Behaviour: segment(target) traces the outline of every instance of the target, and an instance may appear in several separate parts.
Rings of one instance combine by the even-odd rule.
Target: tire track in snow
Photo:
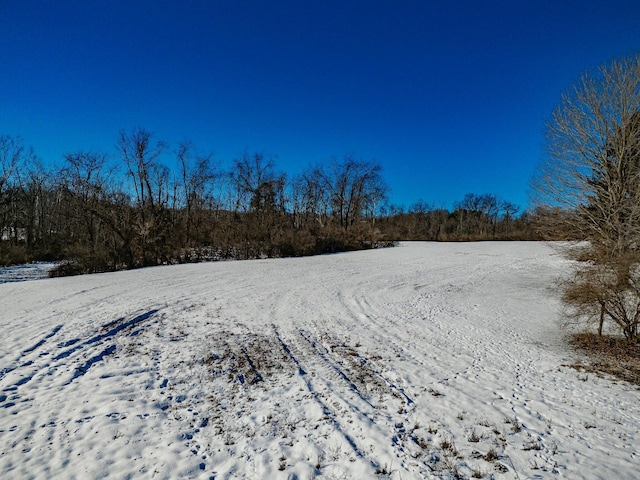
[[[347,407],[367,423],[366,428],[376,431],[376,437],[385,438],[403,467],[415,468],[419,471],[433,472],[433,467],[426,462],[410,457],[407,452],[412,449],[407,446],[407,441],[422,448],[420,441],[412,432],[408,431],[411,417],[415,403],[403,390],[380,373],[362,356],[353,350],[349,351],[348,355],[359,361],[361,366],[352,367],[345,365],[340,354],[332,353],[339,350],[339,346],[332,343],[329,349],[311,338],[309,333],[298,329],[299,334],[312,350],[310,358],[314,360],[320,358],[329,370],[335,372],[340,380],[356,395],[356,399],[342,399],[347,402]],[[380,402],[384,402],[383,406],[374,405],[358,387],[356,383],[368,387],[368,379],[381,388],[386,388],[386,392],[376,391],[380,396]],[[352,376],[358,374],[352,370],[360,368],[367,379],[354,380]],[[372,409],[371,413],[367,413],[356,405],[357,400],[364,403]],[[333,385],[326,385],[331,396],[335,397],[339,390]],[[389,408],[388,402],[391,398],[402,405],[398,408]],[[322,377],[318,374],[315,378]]]
[[[333,361],[328,358],[328,350],[320,346],[306,334],[303,330],[299,329],[298,333],[304,341],[306,341],[316,355],[329,367],[337,374],[340,379],[344,381],[351,390],[359,397],[361,401],[367,404],[370,408],[374,409],[376,408],[364,394],[360,391],[358,387],[347,375],[342,365],[339,366],[337,362]],[[325,351],[321,351],[322,348]]]
[[[307,391],[318,405],[325,416],[330,422],[335,431],[339,433],[355,454],[359,458],[367,460],[373,470],[380,469],[379,464],[367,456],[362,448],[358,445],[353,436],[346,432],[344,427],[338,420],[326,403],[322,399],[319,391],[315,388],[307,370],[301,362],[281,336],[275,324],[271,325],[277,340],[290,360],[296,365],[298,372],[298,376],[304,384]]]
[[[310,338],[309,334],[300,329],[297,331],[307,343],[315,350],[316,354],[336,372],[361,398],[365,402],[369,404],[372,408],[376,408],[362,393],[354,382],[344,373],[345,365],[339,360],[337,356],[332,356],[333,360],[329,359],[330,351]],[[407,395],[404,389],[398,386],[379,371],[372,361],[358,353],[355,349],[351,349],[347,355],[357,358],[361,366],[370,376],[383,382],[388,388],[392,396],[403,398],[407,406],[410,407],[414,404],[414,400]],[[339,345],[332,345],[337,348]]]
[[[272,325],[273,330],[277,340],[280,344],[287,355],[296,366],[298,371],[298,375],[304,383],[307,390],[312,396],[317,404],[320,406],[325,416],[330,419],[334,427],[342,436],[351,447],[358,457],[365,458],[364,454],[353,439],[344,430],[342,426],[337,420],[325,402],[320,397],[308,375],[307,369],[305,369],[299,359],[292,351],[287,343],[281,337],[276,326]],[[376,466],[372,461],[372,466]]]

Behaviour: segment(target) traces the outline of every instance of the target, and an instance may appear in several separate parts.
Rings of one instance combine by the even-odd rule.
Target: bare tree
[[[169,206],[171,195],[170,177],[168,168],[160,162],[159,158],[166,149],[166,144],[162,141],[155,141],[152,133],[142,128],[138,128],[129,133],[121,131],[118,147],[132,185],[135,200],[136,214],[135,224],[138,232],[138,238],[140,250],[140,257],[137,261],[144,265],[156,264],[166,260],[166,251],[171,247],[168,243],[168,229],[170,225]]]
[[[326,182],[325,173],[321,166],[310,166],[303,173],[295,178],[293,182],[291,199],[293,212],[294,224],[294,228],[299,228],[308,227],[312,232],[316,233],[325,226],[327,218],[329,214],[330,206],[329,192],[326,188]]]
[[[505,236],[509,238],[512,232],[514,220],[520,208],[519,206],[509,201],[504,200],[500,202],[499,208],[502,214],[501,229]]]
[[[483,238],[487,238],[490,232],[495,237],[498,216],[500,209],[500,203],[497,197],[491,194],[485,194],[479,195],[468,192],[461,202],[456,202],[454,206],[458,222],[458,231],[459,235]]]
[[[348,155],[341,160],[334,159],[329,166],[329,171],[324,174],[325,187],[330,194],[331,204],[334,214],[339,220],[339,224],[345,230],[349,230],[360,218],[367,218],[374,222],[377,207],[386,197],[388,189],[381,176],[382,167],[376,162],[360,160]]]
[[[0,138],[0,239],[7,240],[12,240],[15,244],[19,237],[16,223],[17,221],[17,203],[19,191],[17,187],[19,182],[19,172],[33,156],[33,153],[25,149],[21,138],[3,135]]]
[[[616,61],[595,71],[584,73],[572,91],[563,95],[547,126],[547,155],[533,181],[534,200],[537,207],[550,209],[560,206],[574,214],[562,217],[565,228],[616,255],[631,248],[640,234],[640,100],[640,54],[633,57]]]
[[[14,137],[6,135],[2,135],[0,138],[0,195],[4,192],[11,179],[17,171],[19,166],[22,162],[26,152],[20,137]]]
[[[244,256],[249,257],[277,254],[278,246],[282,237],[287,201],[286,194],[286,175],[276,169],[275,158],[261,153],[250,155],[246,153],[240,158],[235,160],[229,176],[235,202],[235,213],[241,230],[240,237],[244,237],[242,242],[244,249]]]
[[[586,245],[570,250],[573,257],[583,261],[564,295],[565,300],[577,316],[598,318],[600,322],[609,319],[619,326],[627,339],[635,341],[637,337],[637,322],[640,309],[640,295],[637,276],[640,258],[640,54],[612,62],[582,76],[571,92],[563,95],[547,126],[548,154],[533,182],[535,202],[538,208],[552,211],[561,206],[565,214],[551,216],[570,236],[589,241]],[[558,229],[558,224],[552,224],[549,228]]]
[[[276,171],[275,157],[266,155],[262,153],[257,153],[251,154],[246,153],[234,161],[230,174],[231,184],[235,191],[236,211],[242,212],[257,211],[267,207],[268,200],[262,197],[269,192],[269,186],[275,183],[284,184],[285,176],[283,173]],[[282,199],[278,199],[281,204]]]
[[[196,244],[201,247],[206,241],[203,230],[206,218],[206,212],[218,208],[215,193],[216,183],[219,177],[212,162],[213,154],[197,154],[190,141],[183,141],[178,147],[176,154],[178,162],[180,188],[182,192],[182,203],[185,213],[185,245],[190,247]]]
[[[22,192],[22,225],[24,229],[27,249],[33,252],[38,248],[43,248],[42,243],[47,235],[47,225],[50,218],[49,211],[49,201],[51,186],[50,187],[52,177],[51,173],[36,156],[34,157],[24,169],[19,177],[20,188]]]
[[[76,260],[79,271],[98,271],[103,270],[113,263],[113,249],[108,245],[106,240],[112,227],[108,221],[109,217],[108,188],[113,169],[109,167],[106,154],[82,151],[65,154],[65,164],[58,175],[58,185],[64,204],[65,220],[63,224],[66,237],[68,253]]]

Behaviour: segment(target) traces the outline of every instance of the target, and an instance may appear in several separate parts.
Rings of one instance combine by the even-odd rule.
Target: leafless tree
[[[620,327],[629,340],[637,340],[637,312],[640,308],[636,277],[640,256],[640,54],[612,62],[582,76],[571,91],[563,95],[547,126],[547,155],[533,181],[534,200],[538,208],[552,211],[559,207],[564,210],[564,214],[551,216],[571,236],[589,242],[571,251],[573,257],[584,261],[565,295],[565,301],[580,315],[585,316],[590,307],[597,318],[609,318]],[[557,230],[559,225],[551,223],[550,228]]]
[[[20,169],[24,167],[34,155],[33,153],[24,147],[22,138],[5,135],[0,136],[0,238],[17,242],[19,235],[17,228],[17,202],[19,193],[18,182]]]
[[[217,172],[212,160],[214,154],[198,154],[190,141],[182,141],[178,147],[176,154],[178,162],[179,183],[181,192],[181,199],[180,206],[184,208],[185,218],[185,246],[202,246],[206,241],[203,230],[207,219],[211,220],[211,216],[206,215],[219,207],[216,195],[216,183],[220,176]]]
[[[286,174],[277,170],[274,157],[259,153],[250,154],[246,153],[234,162],[229,175],[232,192],[235,202],[235,211],[241,231],[239,236],[244,238],[244,256],[249,257],[277,254],[277,246],[281,239],[285,216],[287,200],[286,193]]]
[[[500,210],[500,202],[496,196],[492,194],[479,194],[467,193],[461,202],[456,202],[454,206],[458,222],[458,234],[464,236],[468,236],[471,238],[486,238],[490,236],[495,236],[498,217]]]
[[[511,235],[514,228],[514,221],[520,209],[519,206],[509,201],[503,200],[499,202],[499,211],[501,215],[500,229],[505,238],[510,238]]]
[[[333,213],[339,220],[339,224],[344,230],[348,230],[360,219],[367,218],[374,222],[377,208],[386,197],[388,189],[381,176],[382,167],[376,162],[357,159],[350,155],[346,155],[342,160],[333,160],[324,174],[325,189],[329,192]]]
[[[25,235],[26,245],[29,250],[33,250],[41,244],[48,230],[47,225],[51,216],[49,211],[50,203],[51,182],[52,178],[51,172],[47,169],[39,159],[34,158],[22,172],[20,176],[20,187],[23,199],[22,204],[22,220],[25,231]]]
[[[105,268],[105,265],[113,263],[113,248],[109,248],[107,240],[114,226],[110,224],[109,182],[114,169],[108,165],[108,158],[106,154],[87,151],[79,151],[65,154],[65,164],[58,174],[58,193],[62,201],[63,215],[67,218],[60,224],[67,241],[67,254],[78,261],[78,269],[82,271],[99,271]]]
[[[291,201],[295,228],[306,228],[315,233],[324,228],[329,215],[330,205],[329,193],[326,188],[326,183],[325,172],[321,166],[317,165],[308,167],[303,173],[295,178],[292,185]]]
[[[281,194],[277,199],[274,195],[276,190],[283,191],[279,186],[284,186],[285,174],[276,170],[275,157],[260,153],[250,154],[246,153],[234,161],[230,172],[231,184],[235,192],[236,210],[240,212],[261,211],[271,207],[284,209],[284,199]]]
[[[24,160],[25,148],[20,137],[14,137],[6,135],[2,135],[0,138],[0,196],[4,192],[10,181],[17,171],[19,166]]]
[[[152,133],[142,128],[136,128],[131,133],[121,132],[118,145],[119,151],[126,167],[134,195],[136,212],[135,225],[137,229],[139,245],[141,251],[139,261],[144,265],[161,263],[166,260],[166,251],[171,248],[168,242],[168,229],[170,225],[169,206],[171,195],[171,190],[169,169],[160,162],[160,157],[167,148],[163,141],[156,141]]]
[[[562,207],[574,215],[561,217],[565,228],[616,255],[632,247],[640,234],[640,54],[632,57],[614,61],[593,72],[585,73],[570,92],[563,95],[547,126],[547,155],[533,181],[534,200],[537,207],[546,208]]]

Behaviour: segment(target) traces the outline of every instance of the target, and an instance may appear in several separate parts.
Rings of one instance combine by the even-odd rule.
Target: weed
[[[512,417],[514,418],[508,418],[508,416],[505,420],[505,423],[510,423],[511,425],[511,429],[513,433],[518,433],[522,431],[522,427],[516,416]]]
[[[432,395],[432,396],[437,397],[443,396],[443,394],[431,387],[429,387],[427,391]]]
[[[501,473],[505,473],[509,471],[508,467],[505,465],[499,462],[494,463],[494,467],[495,471]],[[518,478],[520,477],[515,477]]]
[[[280,458],[279,466],[279,470],[281,471],[285,470],[287,465],[286,460],[286,456],[283,454]]]
[[[440,444],[440,446],[444,452],[455,457],[455,456],[459,455],[456,447],[452,440],[444,439]]]
[[[428,442],[423,437],[419,437],[416,442],[422,449],[427,450],[428,450],[430,446]]]
[[[491,448],[484,457],[484,459],[488,462],[492,462],[498,459],[500,457],[494,448]]]
[[[464,478],[463,474],[458,470],[458,466],[457,465],[453,465],[451,468],[451,473],[454,479],[459,480],[463,480]]]
[[[546,423],[547,428],[550,432],[551,431],[553,426],[552,419],[549,418]]]
[[[523,450],[527,451],[534,450],[538,451],[542,449],[541,445],[538,441],[534,440],[530,440],[523,444]]]
[[[473,443],[477,443],[480,441],[480,437],[477,434],[475,430],[472,430],[472,431],[468,439],[468,441]]]
[[[330,449],[329,454],[332,461],[336,462],[341,459],[342,453],[341,449],[339,446],[333,447],[335,448]]]
[[[486,419],[482,418],[478,421],[478,425],[488,428],[492,425]]]

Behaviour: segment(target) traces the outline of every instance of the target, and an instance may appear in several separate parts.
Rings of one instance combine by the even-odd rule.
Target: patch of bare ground
[[[640,386],[640,343],[629,343],[626,339],[607,336],[600,336],[593,333],[579,333],[571,336],[569,342],[576,350],[589,356],[587,361],[580,361],[567,365],[579,371],[599,375],[607,374],[630,383]]]

